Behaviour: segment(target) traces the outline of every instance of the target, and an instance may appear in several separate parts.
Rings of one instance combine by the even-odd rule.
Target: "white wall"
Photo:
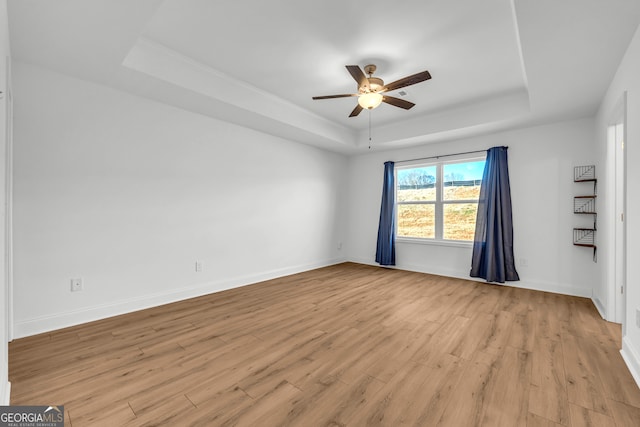
[[[24,64],[14,63],[14,232],[15,336],[19,337],[338,262],[344,257],[338,248],[343,235],[344,186],[347,158],[339,155],[219,121]],[[81,292],[70,293],[70,278],[82,277],[85,289]],[[195,272],[195,261],[203,262],[203,272]]]
[[[509,146],[509,164],[513,211],[515,254],[516,259],[525,259],[527,265],[516,265],[521,281],[508,283],[509,285],[589,297],[596,282],[600,264],[593,263],[591,250],[572,246],[572,228],[584,224],[585,219],[573,214],[573,196],[588,193],[592,188],[573,183],[573,166],[596,163],[593,137],[594,123],[590,118],[499,133],[451,142],[427,145],[417,148],[378,152],[350,158],[349,167],[350,198],[348,226],[348,255],[351,260],[366,263],[374,263],[382,184],[383,164],[386,160],[399,161],[430,156],[486,149],[500,145]],[[397,268],[458,277],[469,278],[471,255],[471,248],[397,242]]]
[[[6,0],[0,0],[0,89],[1,93],[0,98],[0,308],[2,313],[0,317],[0,405],[9,405],[10,385],[8,378],[8,344],[9,336],[8,332],[9,318],[9,293],[7,275],[7,247],[6,224],[7,213],[6,182],[7,149],[8,109],[8,93],[11,87],[8,80],[10,56],[7,9]]]
[[[626,202],[627,236],[626,314],[622,353],[638,384],[640,384],[640,328],[636,323],[636,310],[640,310],[640,265],[637,261],[640,257],[640,193],[637,186],[640,181],[640,170],[637,166],[640,162],[640,78],[640,28],[635,34],[614,78],[602,102],[597,117],[597,138],[600,155],[610,163],[607,157],[606,134],[606,127],[617,104],[625,92],[627,97],[626,114],[626,138],[625,145],[627,160],[627,198]],[[597,290],[605,299],[611,278],[611,270],[603,273],[601,280],[602,286]],[[608,227],[607,243],[612,247],[613,238]],[[605,176],[609,173],[607,169]]]

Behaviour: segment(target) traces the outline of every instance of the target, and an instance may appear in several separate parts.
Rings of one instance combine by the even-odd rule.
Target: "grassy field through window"
[[[435,204],[399,204],[397,216],[398,220],[398,237],[408,237],[435,238]],[[443,203],[443,239],[452,240],[473,241],[477,208],[477,203]],[[444,187],[444,200],[478,200],[481,185],[467,186],[454,186]],[[413,201],[426,201],[435,200],[436,188],[427,188],[425,189],[404,189],[398,190],[397,198],[398,202]]]

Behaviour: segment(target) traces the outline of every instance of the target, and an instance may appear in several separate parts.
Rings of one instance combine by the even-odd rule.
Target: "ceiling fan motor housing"
[[[382,89],[384,85],[384,83],[382,79],[375,77],[370,77],[367,79],[369,83],[370,92],[376,92]],[[361,93],[362,92],[364,88],[360,88]]]

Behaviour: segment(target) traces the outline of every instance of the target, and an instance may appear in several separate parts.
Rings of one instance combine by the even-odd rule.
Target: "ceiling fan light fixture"
[[[370,92],[359,95],[358,103],[362,108],[371,110],[377,107],[382,103],[383,97],[380,93]]]

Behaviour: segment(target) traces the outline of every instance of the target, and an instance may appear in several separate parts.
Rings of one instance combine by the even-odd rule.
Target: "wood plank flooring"
[[[404,426],[572,426],[640,426],[640,393],[620,355],[620,327],[602,320],[589,299],[347,263],[23,339],[10,343],[11,404],[64,404],[68,426]]]

